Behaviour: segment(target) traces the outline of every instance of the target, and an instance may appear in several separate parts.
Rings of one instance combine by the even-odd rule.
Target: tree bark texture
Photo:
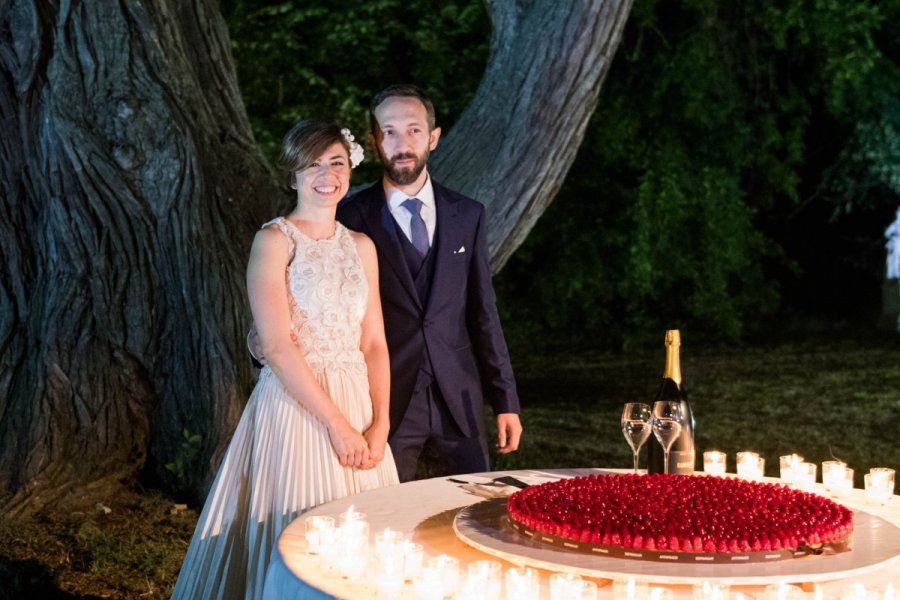
[[[499,271],[526,236],[557,193],[574,160],[598,100],[599,90],[621,39],[632,0],[576,0],[568,3],[555,0],[485,0],[493,26],[491,49],[486,72],[474,98],[432,157],[431,168],[439,181],[481,201],[489,208],[489,242],[494,272]]]
[[[249,244],[258,225],[275,214],[280,193],[253,140],[237,86],[226,28],[214,1],[0,0],[0,351],[0,512],[24,514],[85,490],[95,495],[132,481],[149,458],[158,474],[168,462],[182,465],[174,485],[203,493],[242,411],[254,378],[244,340],[250,319],[244,279]],[[631,4],[630,0],[558,2],[554,0],[487,0],[494,27],[489,65],[475,98],[433,157],[433,170],[441,181],[487,203],[490,215],[490,238],[494,267],[499,270],[552,199],[575,157]],[[182,432],[200,436],[199,444],[185,441]]]
[[[268,200],[279,196],[253,139],[237,86],[226,28],[215,0],[122,2],[107,0],[3,0],[0,7],[0,264],[0,511],[27,513],[85,488],[97,491],[132,480],[151,452],[160,465],[190,452],[205,465],[216,463],[244,405],[253,375],[243,340],[250,318],[243,277],[253,229],[275,210]],[[182,448],[184,430],[202,435],[198,448]],[[202,488],[205,483],[191,480],[203,467],[184,474],[184,485]]]

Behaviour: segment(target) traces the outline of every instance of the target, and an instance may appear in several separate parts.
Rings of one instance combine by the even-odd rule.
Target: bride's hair
[[[278,167],[286,171],[293,177],[293,173],[307,167],[320,157],[329,147],[336,143],[341,143],[347,152],[349,158],[350,150],[349,143],[342,133],[340,126],[332,122],[320,119],[304,119],[295,124],[285,136],[282,144],[282,148],[278,163]]]

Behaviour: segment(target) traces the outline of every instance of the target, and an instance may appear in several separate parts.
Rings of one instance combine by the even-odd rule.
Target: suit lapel
[[[383,190],[380,185],[376,184],[377,188],[372,194],[366,207],[367,213],[365,219],[370,225],[370,234],[377,247],[382,249],[381,256],[387,264],[378,266],[382,269],[388,266],[393,270],[405,289],[419,308],[422,308],[420,299],[415,287],[412,277],[406,264],[398,237],[399,233],[386,201]]]
[[[433,182],[435,198],[437,221],[436,233],[432,251],[436,253],[433,259],[433,276],[426,311],[433,305],[433,299],[443,297],[442,283],[447,283],[441,272],[446,268],[446,262],[452,256],[453,244],[453,232],[458,231],[457,223],[458,215],[458,204],[449,200],[439,185]],[[459,282],[453,284],[455,287]]]

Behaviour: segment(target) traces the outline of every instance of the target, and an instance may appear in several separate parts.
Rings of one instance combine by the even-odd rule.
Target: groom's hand
[[[519,444],[523,429],[518,414],[514,413],[501,413],[497,415],[498,441],[497,447],[499,453],[504,454],[516,451]]]

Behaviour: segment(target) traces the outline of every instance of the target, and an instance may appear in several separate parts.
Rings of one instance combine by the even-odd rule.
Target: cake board
[[[611,579],[630,577],[651,583],[674,584],[694,584],[704,581],[714,581],[730,585],[763,585],[771,583],[816,583],[858,576],[881,569],[895,562],[900,563],[900,528],[877,516],[858,510],[854,510],[854,532],[850,552],[811,556],[769,563],[759,562],[732,564],[677,564],[593,555],[547,545],[516,532],[508,521],[505,497],[480,502],[463,508],[456,515],[453,525],[455,534],[465,543],[481,551],[520,566],[529,566],[553,571],[572,572],[588,577]]]

